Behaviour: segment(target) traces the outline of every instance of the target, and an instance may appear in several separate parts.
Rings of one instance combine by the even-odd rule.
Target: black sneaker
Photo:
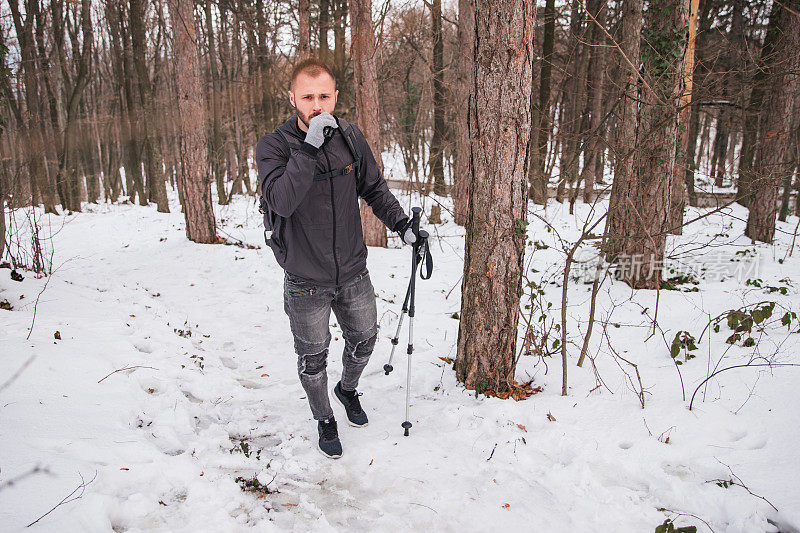
[[[356,427],[362,427],[368,425],[368,417],[361,407],[359,399],[360,394],[355,391],[350,392],[344,391],[341,387],[341,382],[338,382],[334,389],[334,395],[341,404],[345,408],[349,425]]]
[[[336,459],[341,457],[342,453],[342,448],[341,443],[338,437],[337,423],[333,417],[326,420],[318,422],[318,430],[319,436],[318,447],[321,453],[327,457]]]

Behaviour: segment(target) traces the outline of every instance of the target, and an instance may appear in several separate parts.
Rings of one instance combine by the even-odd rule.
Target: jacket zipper
[[[332,228],[333,234],[332,238],[333,256],[335,267],[335,284],[339,286],[339,266],[336,251],[336,215],[334,197],[333,176],[329,177],[331,201],[333,222]],[[332,167],[326,150],[323,144],[322,150],[326,160],[328,168],[328,172],[332,172]]]

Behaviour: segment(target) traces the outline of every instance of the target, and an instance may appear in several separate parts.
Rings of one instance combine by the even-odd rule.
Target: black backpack
[[[314,181],[322,181],[336,176],[349,174],[355,170],[357,182],[361,179],[361,153],[359,149],[353,125],[343,119],[335,117],[340,130],[354,159],[352,163],[340,169],[314,175]],[[265,200],[262,192],[259,201],[259,211],[264,215],[265,237],[267,243],[274,236],[280,235],[280,228],[283,218],[272,211]],[[279,129],[274,130],[281,138],[290,154],[301,148],[301,141],[295,137],[286,135]],[[266,187],[271,188],[271,183]]]

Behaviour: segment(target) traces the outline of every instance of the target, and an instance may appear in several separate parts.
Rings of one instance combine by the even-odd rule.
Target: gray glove
[[[406,218],[399,223],[396,231],[404,243],[409,245],[413,245],[416,241],[416,236],[413,231],[411,219]]]
[[[338,128],[338,124],[335,118],[329,113],[326,112],[316,116],[310,120],[308,131],[306,135],[305,142],[317,148],[321,147],[325,140],[324,132],[326,127],[334,128]]]

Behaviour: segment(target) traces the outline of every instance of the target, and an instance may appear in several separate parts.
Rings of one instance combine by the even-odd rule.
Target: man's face
[[[295,109],[300,120],[299,126],[302,130],[307,131],[310,120],[314,117],[324,112],[333,113],[336,103],[338,92],[335,88],[335,83],[332,77],[324,72],[317,76],[313,77],[304,72],[297,76],[292,88],[289,92],[290,102]]]

